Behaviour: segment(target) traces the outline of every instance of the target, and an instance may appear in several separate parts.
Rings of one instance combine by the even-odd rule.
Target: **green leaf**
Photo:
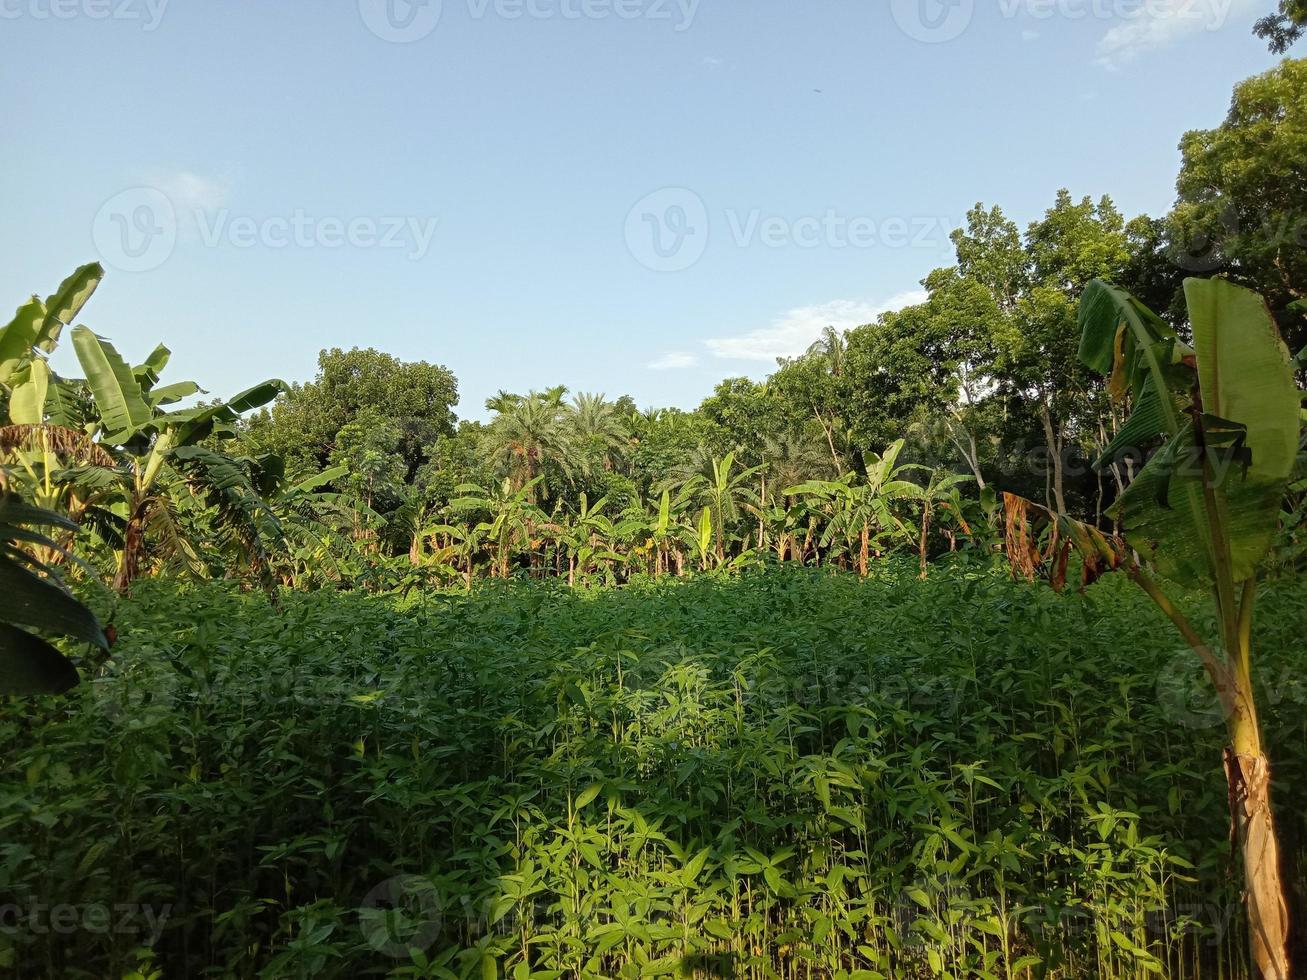
[[[80,267],[62,283],[54,293],[45,300],[46,315],[39,330],[34,345],[47,354],[53,352],[56,347],[64,326],[71,324],[101,282],[104,272],[100,263],[91,263]]]
[[[44,421],[46,401],[50,378],[50,373],[47,363],[42,359],[36,356],[28,367],[26,380],[14,387],[11,396],[9,408],[10,421],[16,425],[41,425]]]
[[[1167,416],[1153,380],[1150,376],[1144,383],[1132,413],[1094,463],[1095,470],[1105,468],[1128,452],[1142,450],[1160,436],[1166,433]]]
[[[107,439],[113,442],[122,442],[151,420],[153,414],[135,377],[111,343],[98,337],[89,329],[79,325],[72,331],[72,340],[79,360],[86,375]]]
[[[596,798],[602,789],[602,784],[598,783],[594,783],[589,786],[578,795],[575,800],[574,809],[578,811],[584,808]]]
[[[87,641],[103,648],[107,648],[107,641],[91,611],[62,589],[50,581],[39,577],[8,558],[0,557],[0,593],[7,597],[2,616],[6,622],[35,628]]]
[[[86,406],[79,396],[81,392],[79,384],[55,377],[48,386],[45,410],[48,423],[74,429],[82,429],[86,424]]]
[[[19,308],[14,317],[0,332],[0,384],[9,384],[13,378],[33,357],[33,348],[45,315],[44,305],[34,296],[30,301]]]
[[[1271,543],[1277,526],[1281,501],[1296,459],[1299,434],[1299,397],[1286,348],[1260,295],[1222,280],[1186,280],[1185,291],[1193,333],[1205,416],[1228,420],[1242,430],[1242,445],[1248,452],[1247,467],[1219,453],[1209,454],[1217,473],[1219,496],[1229,541],[1233,577],[1236,582],[1249,579]]]
[[[159,343],[142,364],[133,368],[133,374],[144,392],[148,393],[158,381],[161,373],[170,359],[171,351],[164,345]]]
[[[79,681],[78,673],[72,663],[60,652],[44,640],[18,627],[0,623],[0,694],[15,696],[62,693],[76,686]]]
[[[171,384],[158,388],[151,388],[149,392],[149,400],[152,406],[157,407],[170,404],[197,393],[202,390],[194,381],[184,381]]]

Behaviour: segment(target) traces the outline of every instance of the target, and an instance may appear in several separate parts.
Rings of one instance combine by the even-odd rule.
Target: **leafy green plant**
[[[1184,286],[1194,346],[1125,291],[1097,281],[1086,291],[1081,308],[1081,357],[1087,365],[1111,377],[1110,390],[1117,399],[1132,399],[1134,411],[1105,450],[1100,467],[1127,450],[1163,441],[1118,501],[1114,511],[1128,543],[1144,561],[1127,560],[1126,569],[1177,627],[1204,665],[1225,710],[1230,739],[1225,758],[1232,813],[1242,845],[1252,954],[1263,976],[1275,980],[1290,976],[1286,947],[1288,920],[1270,792],[1271,767],[1264,745],[1254,684],[1252,640],[1258,569],[1275,535],[1279,513],[1298,450],[1299,398],[1288,355],[1265,304],[1257,294],[1224,281],[1188,279]],[[1217,635],[1205,638],[1144,565],[1182,587],[1207,589],[1214,599]]]
[[[32,529],[39,526],[76,527],[59,515],[30,506],[11,493],[0,493],[0,589],[6,597],[0,612],[0,694],[23,695],[64,692],[78,684],[78,672],[70,660],[54,646],[25,627],[82,640],[106,650],[109,644],[93,613],[62,586],[47,563],[34,556],[34,550],[50,555],[62,553],[55,541]]]
[[[913,556],[878,563],[866,579],[795,566],[583,590],[517,578],[456,590],[413,589],[406,597],[324,589],[286,590],[277,608],[230,582],[145,579],[116,607],[114,656],[66,698],[7,703],[0,713],[0,753],[10,774],[0,804],[0,890],[24,912],[0,933],[0,972],[16,978],[123,976],[146,960],[163,976],[367,976],[463,978],[731,974],[746,980],[782,977],[1135,978],[1250,978],[1238,886],[1227,877],[1227,794],[1208,777],[1223,737],[1214,697],[1178,664],[1172,627],[1124,577],[1107,577],[1084,595],[1036,588],[978,562],[950,561],[922,582]],[[1271,698],[1261,707],[1269,736],[1288,746],[1307,741],[1307,691],[1297,685],[1307,593],[1300,579],[1269,583],[1256,629]],[[1298,862],[1307,836],[1307,758],[1287,751],[1278,762],[1285,826]],[[120,902],[148,909],[110,931],[52,931],[43,917],[54,906],[114,908]],[[1177,696],[1159,692],[1159,675],[1182,684]]]

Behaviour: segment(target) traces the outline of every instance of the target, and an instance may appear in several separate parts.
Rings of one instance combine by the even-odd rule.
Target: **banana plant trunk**
[[[1247,912],[1252,956],[1264,980],[1289,980],[1290,970],[1286,951],[1289,918],[1281,877],[1278,841],[1270,798],[1270,766],[1268,758],[1262,750],[1255,716],[1236,715],[1232,728],[1233,745],[1226,750],[1225,763],[1233,822],[1241,844],[1245,876]]]
[[[123,535],[123,547],[112,584],[114,590],[120,595],[127,595],[132,584],[139,575],[141,558],[144,552],[145,501],[134,506],[125,527]]]
[[[1289,916],[1282,879],[1278,840],[1270,798],[1271,766],[1263,748],[1251,677],[1251,625],[1255,590],[1250,582],[1244,589],[1238,624],[1227,629],[1228,642],[1236,653],[1229,665],[1231,700],[1229,727],[1231,745],[1226,749],[1224,762],[1228,785],[1233,835],[1237,835],[1243,858],[1250,945],[1253,958],[1264,980],[1288,980],[1291,974],[1287,955]]]

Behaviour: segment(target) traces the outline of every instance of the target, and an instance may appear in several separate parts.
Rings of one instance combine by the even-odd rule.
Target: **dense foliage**
[[[1,809],[3,888],[40,927],[4,933],[10,976],[105,977],[135,967],[169,976],[640,976],[694,969],[741,976],[1185,976],[1244,975],[1238,887],[1227,875],[1225,790],[1217,774],[1222,718],[1193,661],[1154,609],[1122,579],[1105,579],[1081,598],[1011,581],[1002,572],[964,562],[921,583],[907,562],[866,579],[790,570],[584,593],[543,585],[505,585],[400,599],[325,592],[284,594],[282,610],[224,587],[149,583],[113,612],[120,640],[104,673],[69,699],[5,712],[0,747],[10,778]],[[1300,637],[1307,624],[1307,591],[1293,582],[1268,595],[1259,636],[1274,741],[1300,747],[1306,737]],[[1302,869],[1306,803],[1302,753],[1281,759],[1281,801],[1295,866]],[[119,929],[50,928],[51,907],[114,908],[134,906]]]
[[[1248,921],[1283,925],[1279,864],[1301,936],[1307,835],[1301,641],[1307,622],[1307,452],[1300,400],[1307,345],[1307,61],[1289,61],[1239,86],[1222,125],[1184,136],[1176,205],[1167,216],[1126,218],[1110,199],[1059,195],[1023,230],[998,207],[977,203],[953,237],[957,261],[924,277],[925,300],[843,333],[832,328],[764,380],[727,378],[692,412],[554,388],[489,398],[484,421],[457,418],[458,381],[448,367],[365,349],[322,351],[315,379],[290,386],[274,378],[220,401],[189,381],[163,380],[170,353],[162,343],[137,363],[76,319],[104,276],[98,264],[80,267],[45,299],[33,296],[0,331],[0,759],[0,968],[17,977],[626,977],[669,974],[804,978],[1250,976]],[[1288,980],[1282,930],[1258,929],[1252,955],[1270,980]],[[1286,0],[1261,29],[1280,48],[1302,33],[1302,3]],[[56,374],[49,357],[68,341],[83,377]]]

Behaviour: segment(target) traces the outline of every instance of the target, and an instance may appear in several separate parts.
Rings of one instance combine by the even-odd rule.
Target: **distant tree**
[[[756,382],[744,377],[727,378],[719,383],[712,394],[702,402],[698,411],[716,427],[721,439],[707,448],[715,455],[732,453],[747,465],[756,464],[761,457],[762,446],[768,435],[784,427],[786,421],[783,402],[771,395],[766,382]]]
[[[540,498],[560,489],[573,473],[568,432],[564,419],[563,398],[567,390],[560,386],[541,392],[532,392],[526,396],[501,393],[487,401],[487,407],[496,413],[485,432],[485,453],[506,471],[514,491],[530,487],[525,499],[534,506]]]
[[[1307,314],[1290,306],[1307,298],[1307,134],[1307,60],[1287,60],[1274,69],[1237,85],[1227,119],[1216,129],[1187,132],[1180,144],[1184,162],[1177,182],[1178,200],[1169,218],[1172,259],[1190,275],[1224,276],[1264,295],[1286,341],[1294,352],[1307,345]]]
[[[319,468],[328,464],[340,430],[369,411],[386,419],[398,437],[392,449],[402,460],[406,480],[411,480],[427,458],[428,449],[442,436],[453,434],[458,393],[456,377],[446,368],[425,362],[405,362],[374,349],[354,349],[347,352],[337,348],[320,352],[316,380],[294,386],[271,407],[250,420],[245,436],[262,449],[277,452],[294,467]]]
[[[1259,20],[1254,27],[1254,33],[1259,37],[1268,41],[1268,45],[1272,53],[1282,54],[1307,32],[1307,0],[1281,0],[1278,11]]]
[[[848,468],[850,457],[848,408],[851,383],[847,371],[847,334],[827,326],[819,339],[800,357],[780,359],[778,369],[768,381],[769,392],[779,401],[786,431],[794,432],[808,424],[818,429],[828,451],[829,461],[840,474]]]
[[[619,411],[617,404],[609,401],[601,394],[590,394],[582,392],[575,396],[564,412],[564,423],[578,466],[588,474],[612,470],[630,449],[630,432],[626,418]]]
[[[340,429],[336,436],[329,459],[330,465],[347,468],[348,473],[341,481],[348,490],[370,510],[387,509],[401,499],[406,475],[402,459],[393,449],[402,441],[399,428],[370,407]]]
[[[722,444],[727,439],[714,423],[701,413],[669,408],[634,413],[628,417],[634,443],[629,460],[632,478],[642,493],[648,495],[665,481],[671,472],[684,467],[695,470],[708,463],[708,446]]]

